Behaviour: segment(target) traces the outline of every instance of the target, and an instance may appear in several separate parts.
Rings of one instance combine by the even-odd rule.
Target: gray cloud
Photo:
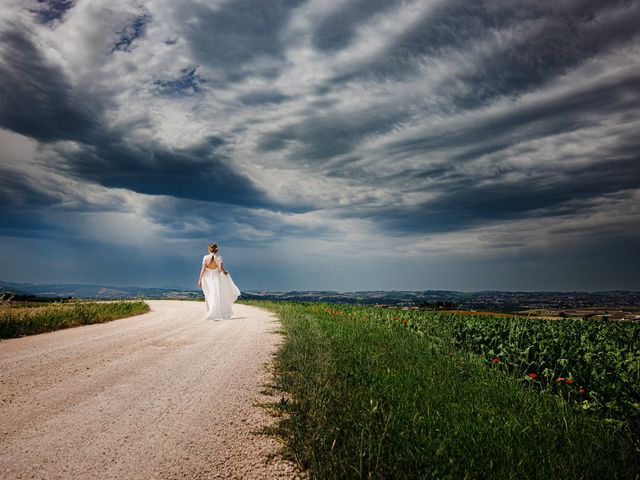
[[[5,235],[21,237],[32,237],[45,234],[51,231],[52,226],[46,222],[46,210],[51,206],[59,203],[59,197],[53,192],[43,190],[39,185],[34,184],[29,176],[21,172],[0,168],[0,203],[4,206],[0,211],[0,235]]]
[[[369,111],[351,112],[347,115],[338,113],[326,114],[321,116],[310,113],[306,119],[299,123],[288,125],[277,131],[267,133],[260,140],[260,148],[265,152],[281,150],[291,141],[299,142],[300,146],[289,155],[295,160],[325,160],[335,156],[350,153],[367,137],[388,132],[407,117],[408,113],[400,111],[394,112],[389,111],[382,115],[375,111]]]
[[[398,2],[393,0],[354,0],[345,2],[319,23],[313,33],[313,43],[316,48],[323,51],[332,52],[346,47],[353,39],[356,28],[372,18],[377,14],[387,11],[398,5]]]
[[[402,265],[416,286],[425,277],[429,260],[449,283],[465,272],[457,256],[476,261],[469,280],[481,288],[489,256],[505,276],[511,261],[527,272],[527,257],[550,243],[559,253],[541,255],[547,268],[580,261],[579,255],[600,250],[600,262],[617,264],[629,286],[634,282],[620,263],[620,250],[637,259],[637,250],[621,248],[640,228],[635,202],[640,194],[640,115],[640,4],[635,1],[568,0],[552,3],[521,0],[508,4],[484,0],[440,2],[353,0],[335,4],[298,0],[200,2],[145,0],[117,8],[101,0],[83,3],[60,0],[24,4],[11,0],[0,22],[0,133],[8,132],[4,150],[18,151],[19,136],[31,142],[32,149],[0,157],[0,199],[7,207],[0,216],[2,238],[40,238],[85,248],[94,238],[104,249],[112,241],[124,267],[128,241],[134,251],[155,238],[163,248],[190,248],[212,237],[235,248],[242,274],[268,282],[269,276],[252,263],[283,245],[290,260],[289,279],[299,281],[315,268],[326,276],[311,283],[327,283],[334,269],[344,265],[370,279],[371,243],[385,250],[385,266]],[[187,268],[178,257],[169,255],[172,270]],[[349,284],[360,289],[355,272]],[[88,236],[73,242],[86,228]]]
[[[31,178],[24,172],[17,171],[4,168],[0,168],[0,202],[4,206],[3,211],[7,213],[12,209],[26,205],[30,207],[40,206],[45,207],[57,203],[58,197],[52,192],[43,190],[39,185],[34,184]]]
[[[484,1],[465,1],[445,2],[426,14],[422,20],[398,36],[382,55],[363,63],[358,63],[333,79],[339,88],[342,83],[364,77],[380,80],[405,78],[415,74],[418,63],[425,60],[428,64],[438,59],[474,50],[475,46],[484,42],[494,47],[478,50],[473,63],[464,67],[452,83],[449,78],[436,88],[436,93],[450,98],[457,109],[471,108],[485,104],[497,96],[512,95],[527,91],[549,79],[562,74],[584,61],[622,43],[628,42],[639,33],[640,7],[634,2],[570,1],[545,5],[525,0],[507,5]]]
[[[226,2],[216,8],[203,4],[192,4],[177,13],[181,20],[181,24],[185,27],[182,33],[188,41],[195,58],[200,64],[223,69],[224,81],[237,81],[250,74],[272,76],[278,73],[270,68],[243,69],[248,63],[262,56],[282,59],[285,47],[279,35],[290,15],[292,9],[303,3],[303,0],[239,0],[241,1]]]
[[[281,212],[270,212],[264,209],[248,208],[228,204],[169,197],[155,199],[146,207],[145,214],[156,223],[165,227],[169,230],[168,238],[199,240],[214,235],[216,241],[236,247],[251,247],[277,243],[283,238],[328,238],[334,232],[323,225],[296,224],[289,215]]]
[[[118,32],[119,36],[118,40],[113,47],[111,51],[130,51],[135,40],[139,38],[144,34],[147,24],[152,20],[150,14],[142,8],[140,14],[132,18],[126,26],[126,27]]]
[[[40,22],[45,23],[50,23],[62,19],[66,12],[74,6],[75,2],[74,0],[38,0],[37,8],[32,9],[37,15]]]
[[[220,149],[225,143],[222,138],[212,136],[199,144],[191,147],[171,150],[154,145],[138,147],[106,138],[104,142],[87,148],[66,156],[65,161],[60,167],[75,177],[95,182],[107,187],[126,188],[136,192],[153,195],[166,195],[183,198],[250,206],[261,206],[272,205],[265,194],[255,186],[249,177],[237,172],[230,161]]]
[[[197,73],[197,68],[186,68],[181,70],[179,77],[171,80],[161,80],[161,79],[154,81],[154,84],[158,86],[158,89],[161,94],[173,96],[177,96],[195,94],[202,92],[202,85],[207,82]]]
[[[269,104],[279,104],[284,102],[291,98],[291,97],[277,90],[271,91],[257,91],[242,95],[239,100],[244,104],[250,106]]]
[[[0,126],[43,142],[70,140],[78,143],[79,147],[73,151],[51,157],[60,170],[75,178],[86,180],[110,187],[127,188],[137,192],[249,205],[271,205],[264,192],[257,188],[247,176],[237,172],[232,163],[219,149],[225,140],[213,135],[190,148],[172,149],[152,144],[137,147],[120,138],[123,133],[106,127],[104,120],[104,98],[92,98],[74,88],[61,69],[47,61],[30,34],[14,24],[5,28],[1,35],[2,40],[0,70]],[[163,94],[179,95],[189,88],[197,91],[200,79],[194,69],[187,71],[179,80],[156,83]],[[140,27],[132,28],[122,49],[126,49],[141,32]],[[14,188],[27,183],[15,179]],[[24,193],[33,191],[29,186]]]
[[[607,164],[569,170],[561,176],[557,174],[540,175],[513,181],[504,180],[488,185],[477,185],[471,179],[463,178],[448,182],[442,189],[442,194],[434,200],[402,210],[378,211],[371,214],[379,221],[383,221],[389,228],[417,232],[449,232],[478,226],[490,222],[503,221],[537,216],[542,212],[547,216],[577,214],[592,206],[593,199],[609,194],[632,189],[640,188],[640,156],[636,156],[608,162]]]
[[[75,95],[73,86],[59,67],[47,61],[35,44],[32,37],[24,26],[15,24],[8,27],[5,25],[0,33],[0,126],[45,142],[64,139],[94,136],[98,124],[96,113],[85,99]]]
[[[463,148],[465,152],[453,156],[453,159],[462,161],[479,157],[484,154],[496,152],[514,144],[529,141],[563,132],[576,131],[594,124],[601,119],[619,112],[633,113],[640,104],[640,69],[621,78],[616,78],[584,91],[573,92],[558,98],[543,100],[534,104],[510,110],[486,121],[478,121],[455,130],[390,143],[387,147],[389,153],[400,153],[409,151],[419,153],[444,151]],[[588,114],[594,111],[599,112],[596,117]]]

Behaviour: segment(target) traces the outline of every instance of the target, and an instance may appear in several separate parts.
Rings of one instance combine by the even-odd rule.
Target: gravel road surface
[[[21,338],[0,341],[0,478],[131,479],[212,479],[223,478],[262,479],[303,477],[292,464],[271,455],[281,446],[272,438],[254,432],[274,421],[256,402],[275,400],[261,392],[271,377],[265,367],[283,338],[274,331],[280,326],[271,313],[236,303],[232,320],[204,321],[204,302],[162,300],[149,302],[152,311],[138,316]]]

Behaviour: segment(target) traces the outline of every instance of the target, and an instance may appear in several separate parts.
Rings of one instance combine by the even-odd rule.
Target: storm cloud
[[[577,289],[640,288],[632,266],[640,263],[640,210],[640,1],[534,2],[399,0],[253,0],[208,2],[171,0],[9,0],[0,15],[0,198],[5,206],[0,217],[0,243],[10,255],[0,263],[0,278],[21,281],[133,282],[132,263],[149,267],[144,251],[164,258],[147,284],[193,286],[193,267],[207,242],[216,240],[238,272],[238,284],[245,289],[427,289]],[[28,251],[40,242],[64,258],[31,279]],[[113,262],[106,279],[70,263],[86,261],[89,254],[109,254]],[[554,280],[539,272],[563,272]],[[386,277],[375,274],[381,270],[396,272]]]
[[[0,32],[0,124],[4,128],[45,142],[63,139],[70,139],[89,136],[96,125],[96,119],[87,100],[74,94],[72,86],[61,68],[46,59],[35,43],[35,39],[18,24],[8,24]]]

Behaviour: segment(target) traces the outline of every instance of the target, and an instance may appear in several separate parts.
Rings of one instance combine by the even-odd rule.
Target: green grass
[[[536,389],[499,369],[489,368],[480,355],[456,347],[449,332],[425,331],[419,334],[401,322],[375,317],[375,308],[334,306],[286,302],[245,302],[275,311],[281,319],[285,340],[276,357],[273,389],[282,392],[282,401],[269,406],[281,414],[278,425],[272,432],[285,438],[287,455],[309,470],[311,478],[550,478],[554,479],[593,478],[640,478],[640,452],[629,432],[578,410],[561,396]]]
[[[149,311],[150,307],[143,300],[119,300],[110,302],[55,302],[36,306],[32,305],[18,306],[10,302],[4,301],[0,303],[0,338],[11,338],[47,332],[60,329],[108,321],[140,314]]]

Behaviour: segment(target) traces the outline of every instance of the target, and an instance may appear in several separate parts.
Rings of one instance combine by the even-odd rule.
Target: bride
[[[232,313],[232,305],[241,293],[231,278],[230,274],[224,269],[222,258],[218,253],[218,247],[214,242],[208,245],[209,254],[204,256],[202,260],[202,268],[199,279],[198,287],[203,289],[207,311],[204,320],[210,320],[231,319]]]

